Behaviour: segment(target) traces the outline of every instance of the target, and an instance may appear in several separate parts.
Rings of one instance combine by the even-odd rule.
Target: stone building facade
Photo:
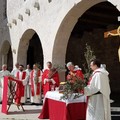
[[[120,63],[118,60],[118,56],[117,51],[119,47],[120,43],[120,37],[112,37],[105,39],[104,36],[104,32],[112,29],[116,29],[119,25],[119,23],[117,19],[120,15],[119,10],[120,12],[120,0],[16,0],[1,0],[0,9],[0,67],[4,63],[8,63],[8,68],[11,70],[15,63],[18,62],[24,65],[29,64],[33,65],[33,63],[37,62],[41,64],[42,68],[46,68],[46,62],[51,61],[55,64],[63,65],[64,66],[66,62],[71,61],[83,68],[82,64],[83,64],[85,59],[84,56],[85,48],[85,44],[88,43],[92,48],[95,52],[95,54],[98,58],[102,59],[105,64],[107,64],[108,70],[110,72],[111,86],[114,91],[120,91],[119,83],[120,75]],[[61,81],[63,81],[65,77],[65,72],[60,72]]]

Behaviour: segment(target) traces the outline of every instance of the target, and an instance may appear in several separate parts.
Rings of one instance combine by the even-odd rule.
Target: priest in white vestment
[[[29,100],[31,96],[30,91],[30,87],[29,83],[31,68],[30,70],[30,65],[28,63],[27,68],[25,71],[27,72],[28,76],[28,80],[25,90],[26,88],[26,97],[27,95],[26,103],[28,98]]]
[[[2,70],[0,72],[0,102],[2,102],[3,94],[4,80],[4,76],[9,76],[10,74],[10,73],[7,69],[7,65],[5,64],[2,65]]]
[[[110,97],[109,99],[110,94],[110,90],[108,74],[110,74],[105,70],[107,69],[101,68],[100,67],[101,64],[99,60],[96,59],[91,61],[90,67],[93,71],[92,75],[87,86],[84,89],[84,93],[87,97],[88,95],[88,103],[86,115],[86,120],[111,120],[110,101]]]
[[[11,74],[14,78],[16,75],[16,74],[19,70],[19,63],[17,63],[16,62],[15,67],[11,72]]]

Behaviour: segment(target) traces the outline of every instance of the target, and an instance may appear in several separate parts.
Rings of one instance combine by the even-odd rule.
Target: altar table
[[[63,94],[62,94],[57,91],[49,91],[48,93],[47,91],[45,98],[42,110],[39,117],[37,118],[42,119],[59,120],[85,120],[86,110],[86,97],[83,95],[78,98],[74,99],[73,98],[66,100],[62,100],[60,99]]]

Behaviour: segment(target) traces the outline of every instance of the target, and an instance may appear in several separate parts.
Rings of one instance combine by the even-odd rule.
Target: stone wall
[[[7,22],[12,25],[10,26],[8,31],[4,24],[2,24],[3,26],[1,27],[5,30],[2,30],[3,34],[2,33],[1,38],[3,38],[3,41],[8,40],[11,46],[11,51],[16,51],[13,54],[13,65],[15,64],[17,60],[21,60],[24,65],[26,64],[27,52],[28,44],[30,39],[31,33],[25,31],[30,30],[31,30],[38,34],[42,47],[44,56],[43,60],[44,67],[46,67],[46,63],[48,60],[58,64],[65,64],[66,50],[68,41],[73,28],[77,22],[78,18],[87,10],[93,6],[101,2],[108,1],[112,3],[119,9],[120,9],[120,5],[118,0],[76,0],[72,1],[68,0],[62,1],[64,0],[52,0],[51,2],[48,0],[34,0],[36,1],[30,0],[16,0],[7,0],[7,19],[4,23],[7,24]],[[90,35],[92,33],[85,33],[83,33],[88,35],[86,36],[90,36],[89,41],[91,41],[94,36]],[[25,49],[21,50],[21,42],[22,44],[26,44],[22,46]],[[19,19],[19,15],[22,15],[23,19]],[[26,39],[23,38],[24,34],[26,35]],[[80,55],[82,58],[83,54],[84,53],[79,53],[82,55]],[[82,47],[80,44],[80,52]],[[29,11],[30,13],[29,14],[25,11]],[[19,54],[18,54],[20,50],[21,51],[23,51]],[[95,36],[95,41],[97,38],[97,36]],[[94,48],[96,45],[91,46]],[[79,47],[75,48],[79,50]],[[2,0],[1,4],[4,1]],[[2,45],[1,43],[1,47],[2,49]],[[79,60],[77,60],[78,64]]]

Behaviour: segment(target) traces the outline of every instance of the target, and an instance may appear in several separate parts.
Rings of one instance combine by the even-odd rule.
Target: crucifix
[[[110,36],[119,36],[120,38],[120,25],[118,28],[110,31],[105,32],[104,34],[104,38],[108,38]],[[119,63],[120,61],[120,45],[118,51]]]

